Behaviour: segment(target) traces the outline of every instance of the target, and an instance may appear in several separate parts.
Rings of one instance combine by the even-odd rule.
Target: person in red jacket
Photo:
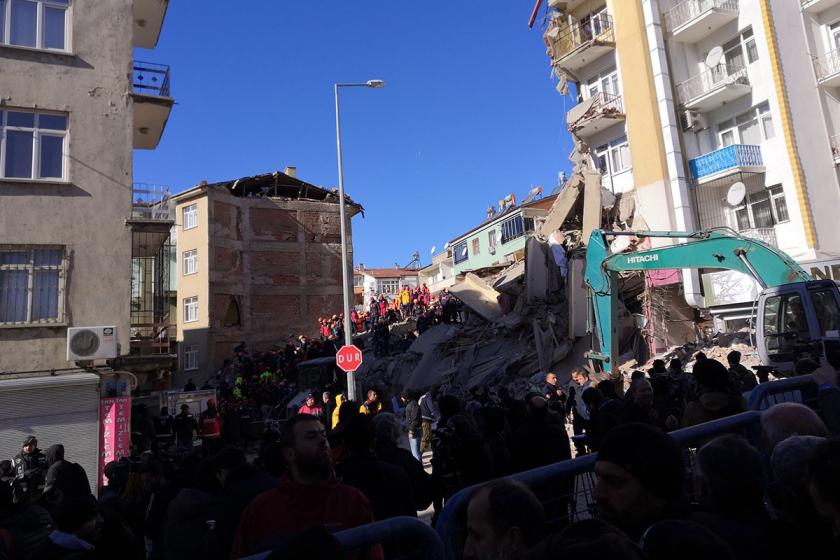
[[[374,522],[370,502],[359,490],[332,479],[330,446],[327,440],[325,426],[312,415],[297,414],[287,422],[280,442],[283,456],[289,468],[277,487],[260,495],[249,504],[241,519],[230,558],[238,559],[248,555],[284,547],[292,535],[313,527],[322,526],[334,532]],[[370,560],[380,560],[385,557],[379,545],[349,557]]]
[[[220,447],[222,432],[222,421],[214,399],[207,400],[207,409],[200,414],[199,429],[202,439],[202,447],[203,451],[206,456],[211,456],[219,451]]]

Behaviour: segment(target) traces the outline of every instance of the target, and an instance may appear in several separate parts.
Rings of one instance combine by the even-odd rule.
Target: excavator
[[[617,373],[618,341],[618,276],[620,272],[671,269],[721,269],[737,271],[750,276],[762,289],[753,306],[754,345],[763,365],[785,375],[792,374],[796,361],[806,357],[840,367],[840,291],[833,280],[815,280],[785,253],[759,240],[744,237],[728,227],[694,232],[640,231],[616,231],[592,230],[587,248],[585,278],[591,300],[590,332],[594,333],[593,344],[599,346],[585,355],[606,373]],[[639,240],[650,238],[667,238],[684,240],[676,244],[654,249],[611,253],[609,240],[618,236],[631,236]]]

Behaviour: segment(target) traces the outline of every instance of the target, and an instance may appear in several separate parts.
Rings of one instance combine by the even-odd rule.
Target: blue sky
[[[157,151],[135,151],[135,181],[170,185],[176,193],[205,179],[212,182],[297,166],[299,178],[328,188],[337,185],[333,95],[332,83],[384,79],[385,89],[344,89],[341,102],[346,192],[365,207],[366,217],[353,218],[355,261],[369,267],[408,263],[413,250],[419,250],[424,264],[430,262],[430,250],[482,222],[487,205],[513,192],[521,201],[531,185],[541,184],[548,193],[555,185],[558,171],[571,168],[567,158],[572,146],[564,127],[565,114],[574,101],[555,92],[540,30],[526,28],[532,0],[477,2],[455,0],[405,4],[375,0],[328,2],[280,0],[239,0],[234,9],[225,2],[204,2],[200,11],[190,2],[171,2],[157,49],[137,49],[137,59],[172,65],[172,93],[177,102]]]

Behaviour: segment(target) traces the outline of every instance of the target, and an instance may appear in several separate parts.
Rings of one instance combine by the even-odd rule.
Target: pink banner
[[[131,413],[131,397],[102,398],[100,406],[100,443],[99,474],[100,486],[104,486],[107,481],[104,475],[104,469],[105,465],[122,457],[128,457],[130,453],[131,433],[130,417]]]

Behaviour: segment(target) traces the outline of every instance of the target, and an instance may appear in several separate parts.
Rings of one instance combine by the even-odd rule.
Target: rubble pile
[[[670,348],[665,352],[654,356],[644,363],[639,363],[633,359],[620,365],[623,374],[628,375],[634,370],[640,369],[645,371],[651,367],[654,359],[661,359],[667,362],[675,358],[680,359],[689,371],[693,365],[695,353],[702,352],[709,358],[727,364],[727,355],[732,351],[738,351],[742,355],[741,364],[748,368],[753,366],[760,365],[760,360],[751,343],[750,334],[746,329],[735,333],[721,333],[714,336],[708,341],[687,344]]]

